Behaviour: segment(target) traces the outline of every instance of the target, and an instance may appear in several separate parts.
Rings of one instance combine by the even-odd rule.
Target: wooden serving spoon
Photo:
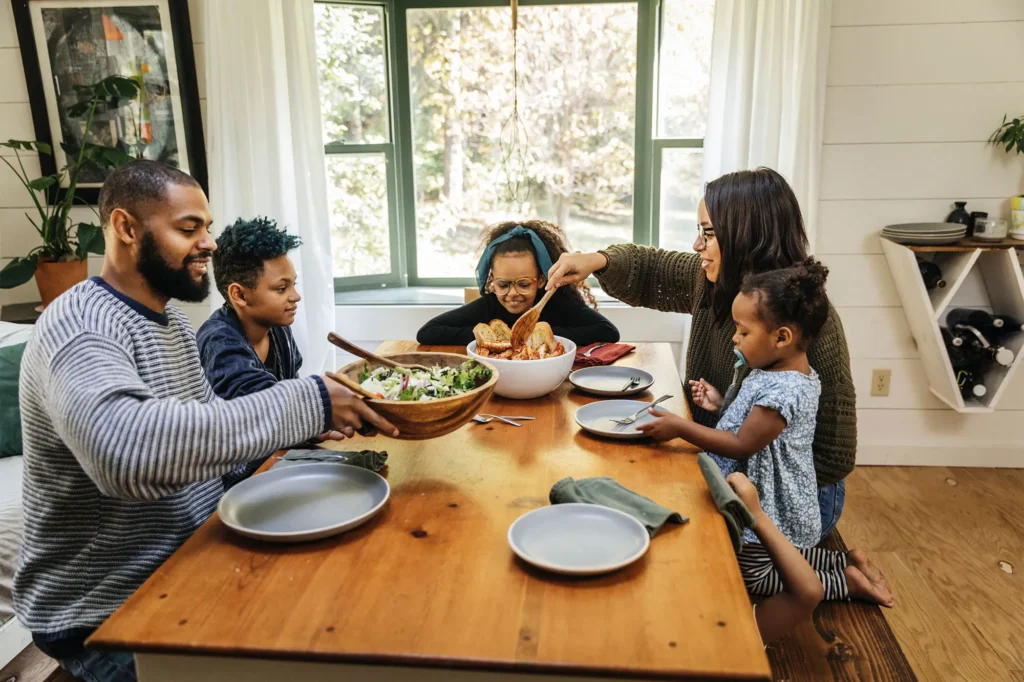
[[[369,391],[356,382],[346,376],[329,371],[325,372],[327,377],[343,385],[350,390],[359,395],[365,398],[374,399],[379,399],[379,396]]]
[[[348,352],[378,365],[388,367],[394,369],[414,369],[430,371],[430,368],[417,364],[401,364],[387,358],[379,356],[356,345],[350,342],[331,331],[328,335],[328,340],[334,345]]]
[[[357,382],[352,380],[345,376],[329,371],[325,372],[327,377],[341,384],[358,395],[365,399],[377,400],[382,399],[377,395],[365,389]],[[375,432],[373,425],[368,422],[364,422],[363,425],[355,432],[365,436],[372,436]]]
[[[510,337],[512,349],[518,349],[525,345],[527,341],[533,333],[543,309],[554,294],[556,293],[557,289],[550,289],[536,305],[524,313],[515,323],[512,328]]]

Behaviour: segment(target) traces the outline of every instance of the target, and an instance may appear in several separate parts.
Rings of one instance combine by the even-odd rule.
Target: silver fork
[[[622,390],[622,392],[629,390],[632,386],[640,384],[643,378],[639,376],[633,376],[627,384]]]
[[[533,417],[524,417],[520,416],[512,417],[505,417],[497,415],[485,414],[479,414],[473,417],[473,420],[479,423],[486,424],[491,422],[496,419],[500,421],[516,427],[521,427],[522,424],[512,419],[529,420],[536,419]]]
[[[590,357],[592,353],[598,349],[608,345],[608,343],[599,343],[582,354],[584,358],[585,357]]]
[[[612,419],[611,421],[621,425],[630,425],[636,422],[640,415],[647,410],[671,398],[671,395],[664,395],[653,402],[645,406],[636,412],[630,417],[623,419]]]

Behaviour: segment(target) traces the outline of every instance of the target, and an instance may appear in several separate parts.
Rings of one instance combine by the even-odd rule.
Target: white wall
[[[834,0],[826,105],[817,252],[831,269],[829,292],[846,328],[858,398],[860,463],[890,463],[1024,466],[1024,377],[1017,374],[994,415],[960,415],[943,407],[931,394],[878,241],[877,232],[888,223],[943,220],[954,200],[967,200],[969,209],[1008,215],[1008,197],[1024,190],[1024,162],[984,143],[1005,114],[1024,114],[1024,0]],[[872,368],[892,368],[891,396],[870,397],[869,385]]]
[[[11,3],[5,0],[0,2],[0,140],[16,139],[31,140],[35,138],[19,45],[15,29]],[[0,164],[0,268],[12,258],[21,256],[40,243],[39,236],[23,214],[33,211],[31,199],[7,167]],[[202,23],[202,0],[188,0],[199,87],[200,104],[203,111],[205,129],[205,33]],[[40,300],[35,281],[31,281],[20,287],[9,290],[0,290],[0,304],[30,302]],[[187,312],[194,323],[203,321],[209,312],[209,305],[179,304]],[[39,174],[38,157],[22,154],[26,167],[30,174]],[[90,256],[89,269],[91,275],[99,273],[102,257]],[[74,209],[81,219],[88,220],[92,214],[88,209]],[[0,154],[13,158],[13,152],[4,149]]]

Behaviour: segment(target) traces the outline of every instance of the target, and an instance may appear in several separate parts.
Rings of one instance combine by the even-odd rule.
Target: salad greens
[[[456,367],[434,367],[429,371],[413,369],[395,369],[384,367],[372,369],[366,363],[358,378],[362,387],[382,399],[406,401],[426,401],[451,397],[465,393],[486,383],[491,379],[492,372],[474,360],[469,360]]]

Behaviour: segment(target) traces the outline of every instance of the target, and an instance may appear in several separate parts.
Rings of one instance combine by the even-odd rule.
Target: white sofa
[[[0,457],[0,669],[19,654],[31,642],[31,636],[14,615],[11,597],[11,585],[20,547],[22,532],[22,456]],[[0,347],[25,342],[31,334],[32,326],[0,322]]]

